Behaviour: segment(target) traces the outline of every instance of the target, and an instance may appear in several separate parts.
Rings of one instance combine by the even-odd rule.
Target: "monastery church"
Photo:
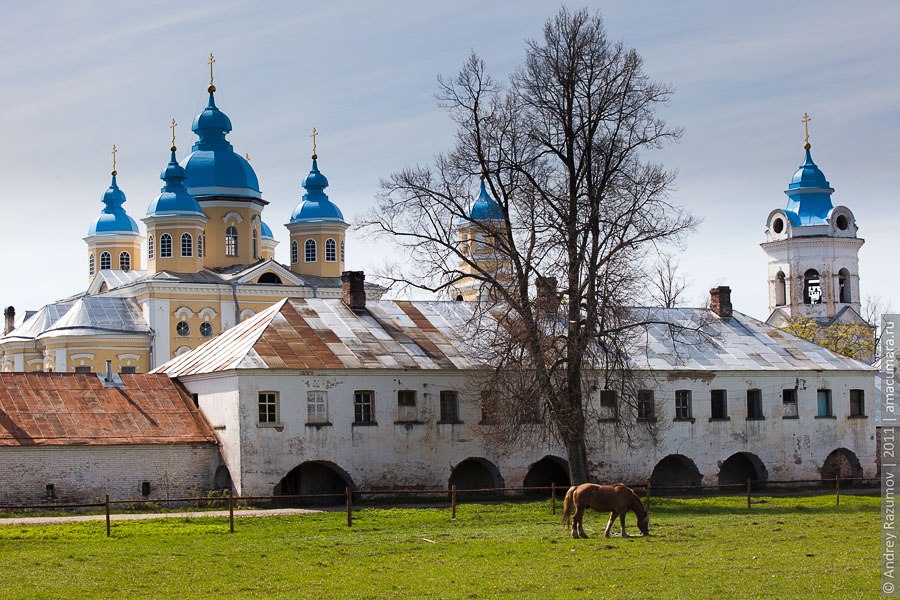
[[[479,362],[470,330],[480,289],[464,279],[450,299],[429,301],[382,300],[383,288],[366,283],[362,272],[346,270],[345,219],[330,197],[314,150],[302,200],[289,217],[290,265],[275,261],[275,240],[262,215],[266,204],[253,169],[226,138],[232,122],[216,105],[211,56],[208,103],[191,124],[196,138],[190,153],[179,161],[174,136],[160,194],[147,206],[144,234],[126,210],[114,167],[101,212],[87,230],[87,291],[18,316],[10,306],[0,349],[0,471],[12,475],[0,491],[0,502],[75,500],[107,493],[117,498],[195,495],[226,487],[241,495],[328,493],[352,489],[566,485],[570,481],[565,451],[537,422],[515,447],[497,443],[474,376],[489,366]],[[591,476],[595,481],[651,481],[657,485],[716,485],[758,481],[875,475],[875,368],[776,329],[794,316],[811,316],[820,323],[860,322],[858,252],[863,243],[852,211],[832,204],[832,188],[813,159],[807,133],[804,160],[788,185],[786,205],[769,213],[764,250],[769,262],[770,317],[765,324],[733,308],[730,287],[713,288],[708,308],[642,308],[654,317],[635,359],[641,386],[632,405],[636,421],[658,423],[658,436],[624,444],[615,432],[622,399],[595,384],[601,377],[588,373],[586,438]],[[473,260],[495,260],[481,242],[479,225],[503,213],[483,184],[457,234]],[[668,324],[703,330],[674,351]]]

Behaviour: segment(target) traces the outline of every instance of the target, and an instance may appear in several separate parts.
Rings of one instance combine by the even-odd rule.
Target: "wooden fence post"
[[[234,532],[234,523],[233,496],[231,491],[229,488],[228,493],[228,498],[229,520],[229,532],[233,534]]]
[[[555,482],[551,482],[551,499],[552,511],[552,515],[556,515],[556,486]]]
[[[752,484],[750,478],[747,478],[746,482],[747,500],[747,509],[750,510],[751,506],[751,488]]]
[[[352,527],[352,495],[349,486],[345,487],[346,500],[347,522],[347,527]]]
[[[106,531],[106,536],[109,537],[111,536],[110,509],[110,502],[108,493],[105,497],[105,509]]]
[[[456,515],[457,493],[457,488],[455,484],[451,486],[451,502],[452,520],[456,520]]]
[[[836,496],[836,505],[839,506],[840,504],[840,477],[836,476],[835,480]]]

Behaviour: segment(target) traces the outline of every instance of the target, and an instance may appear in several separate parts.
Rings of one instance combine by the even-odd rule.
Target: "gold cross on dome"
[[[111,154],[112,154],[113,170],[113,175],[117,174],[116,173],[116,158],[117,148],[115,144],[113,144]]]
[[[249,153],[245,153],[244,157],[247,162],[251,161],[250,160],[250,156]]]
[[[175,144],[175,130],[177,126],[177,121],[173,118],[170,124],[170,128],[172,132],[171,143],[174,152]]]
[[[801,120],[803,122],[805,130],[805,145],[809,145],[809,135],[808,124],[812,118],[805,112]]]
[[[316,136],[319,134],[314,126],[311,131],[311,135],[310,136],[312,139],[312,152],[314,159],[316,156]]]
[[[215,59],[213,53],[211,52],[207,61],[209,66],[210,72],[210,86],[213,86],[213,64],[215,63]]]

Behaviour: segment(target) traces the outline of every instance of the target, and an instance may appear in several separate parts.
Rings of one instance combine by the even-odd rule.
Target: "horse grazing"
[[[621,521],[621,537],[628,537],[625,528],[625,517],[630,510],[636,514],[638,529],[645,535],[649,535],[649,515],[640,499],[634,491],[623,484],[605,485],[586,483],[578,486],[571,486],[565,495],[562,525],[568,527],[570,515],[574,509],[572,520],[572,538],[587,538],[583,526],[583,518],[585,510],[590,507],[599,512],[612,511],[604,534],[607,539],[617,515]]]

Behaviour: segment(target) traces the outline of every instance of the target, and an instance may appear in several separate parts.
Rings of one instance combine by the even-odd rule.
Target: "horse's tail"
[[[568,490],[565,496],[563,506],[563,515],[561,523],[562,526],[568,527],[570,523],[570,516],[573,511],[574,503],[574,492],[577,486],[571,486]]]

